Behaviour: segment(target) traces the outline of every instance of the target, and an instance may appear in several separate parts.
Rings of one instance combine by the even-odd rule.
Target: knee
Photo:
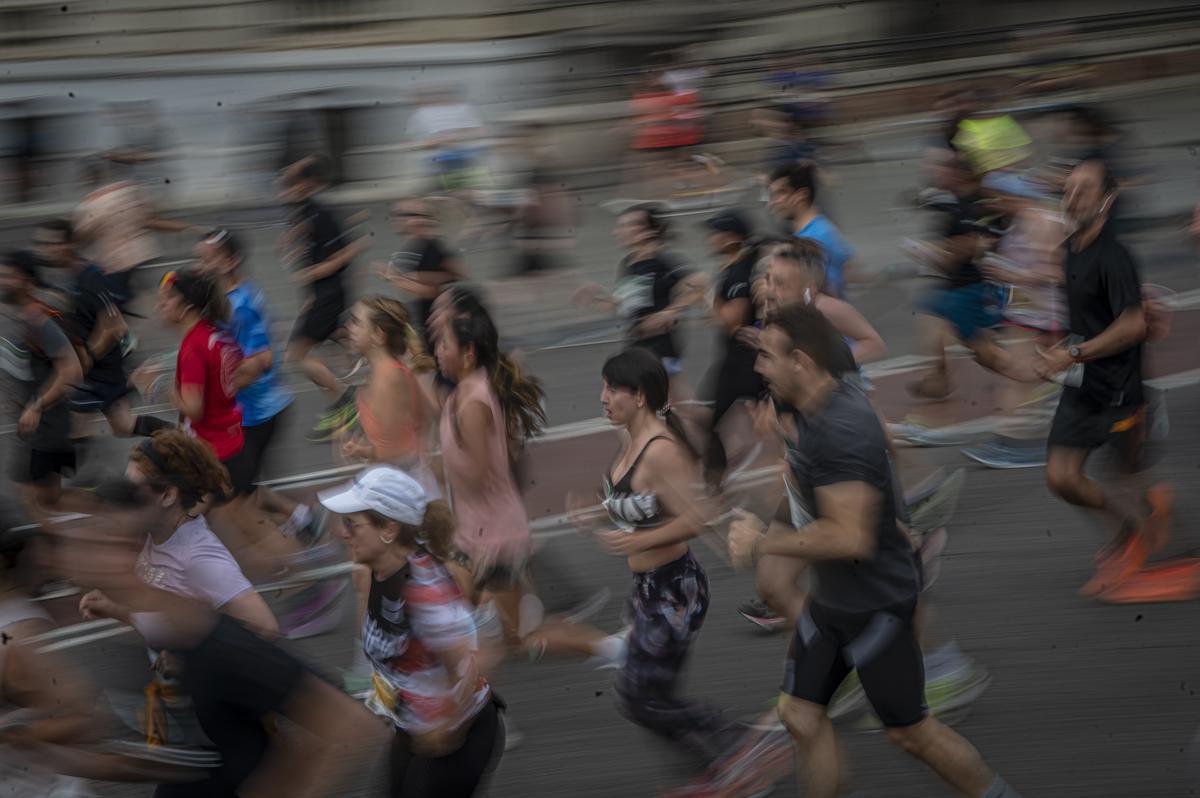
[[[927,718],[911,726],[887,728],[886,732],[889,742],[912,756],[920,758],[928,748],[931,728],[931,720]]]
[[[789,696],[781,696],[778,708],[778,716],[792,738],[802,744],[819,736],[829,722],[825,707]]]
[[[1077,476],[1071,469],[1065,467],[1061,464],[1052,461],[1047,464],[1046,473],[1046,482],[1048,487],[1055,495],[1068,500],[1076,494]]]

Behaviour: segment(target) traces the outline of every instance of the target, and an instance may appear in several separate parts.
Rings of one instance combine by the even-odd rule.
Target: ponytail
[[[422,521],[417,531],[417,537],[428,551],[443,562],[453,559],[454,551],[453,539],[457,526],[455,518],[447,502],[443,500],[435,500],[427,503]]]
[[[419,374],[432,371],[436,366],[434,360],[425,351],[424,345],[411,324],[407,307],[398,300],[380,295],[363,298],[361,303],[369,310],[371,323],[380,329],[384,336],[385,347],[390,355],[396,358],[400,358],[407,354],[411,355],[413,371]]]
[[[507,353],[499,353],[495,365],[489,372],[489,381],[503,410],[507,434],[509,441],[522,441],[533,437],[547,424],[544,403],[545,392],[540,380],[528,373]]]
[[[664,423],[671,432],[676,441],[684,450],[691,461],[700,461],[700,453],[692,442],[678,414],[674,412],[670,404],[666,404],[660,412],[661,417]]]

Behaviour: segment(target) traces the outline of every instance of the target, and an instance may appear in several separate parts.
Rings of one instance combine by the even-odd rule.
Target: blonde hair
[[[384,347],[395,359],[411,353],[414,372],[421,373],[432,371],[435,367],[434,359],[425,352],[423,344],[412,325],[407,307],[401,301],[381,295],[375,295],[359,300],[367,310],[371,324],[378,328],[384,335]]]

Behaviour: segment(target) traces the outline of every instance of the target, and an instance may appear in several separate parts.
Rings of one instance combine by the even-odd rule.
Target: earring
[[[390,545],[394,542],[394,538],[388,538],[381,534],[379,537],[382,543]]]

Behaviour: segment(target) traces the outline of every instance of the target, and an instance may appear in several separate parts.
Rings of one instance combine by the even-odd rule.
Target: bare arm
[[[8,627],[5,631],[7,655],[2,676],[6,698],[11,704],[33,711],[41,716],[29,723],[23,730],[24,736],[46,743],[66,742],[83,737],[90,725],[89,709],[95,694],[84,677],[54,653],[39,653],[21,640],[38,633],[48,631],[51,626],[43,621],[28,621]]]
[[[458,421],[460,438],[470,463],[467,471],[462,476],[471,490],[482,490],[488,474],[488,457],[487,444],[492,425],[497,422],[492,416],[490,408],[481,401],[468,401],[458,408]]]
[[[298,283],[307,284],[331,276],[345,267],[352,259],[367,249],[367,241],[365,237],[356,240],[339,250],[331,257],[321,262],[297,271],[294,278]]]
[[[1141,307],[1130,307],[1125,310],[1100,334],[1079,345],[1082,360],[1093,360],[1108,357],[1130,349],[1145,338],[1147,328],[1145,314]]]
[[[175,403],[182,414],[187,418],[193,421],[197,421],[201,419],[204,413],[203,386],[192,384],[186,384],[180,386],[174,393]]]
[[[845,482],[816,488],[815,495],[819,516],[815,521],[798,530],[774,521],[758,544],[758,555],[771,554],[799,558],[812,561],[865,559],[873,556],[877,544],[876,527],[881,509],[881,498],[878,490],[863,482]]]
[[[234,373],[232,380],[234,389],[239,391],[255,382],[273,366],[273,354],[271,350],[267,349],[243,359]]]
[[[887,347],[879,333],[861,313],[849,303],[836,298],[820,295],[817,301],[818,310],[830,321],[839,334],[851,340],[850,347],[856,364],[861,365],[880,358],[886,353]]]
[[[278,636],[279,632],[277,620],[261,596],[254,589],[247,589],[220,608],[222,612],[240,621],[262,638],[270,640]]]

